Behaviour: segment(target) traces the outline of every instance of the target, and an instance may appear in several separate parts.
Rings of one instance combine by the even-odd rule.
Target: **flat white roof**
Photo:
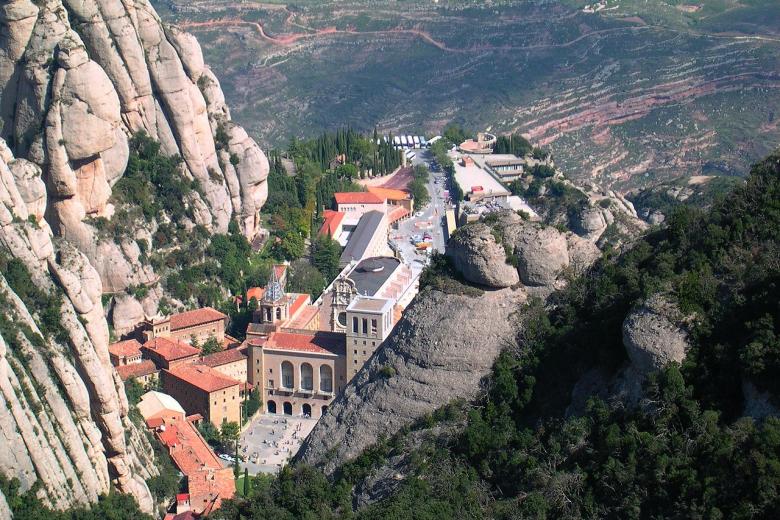
[[[518,196],[512,196],[507,197],[507,206],[514,211],[521,210],[527,213],[530,217],[534,218],[538,218],[538,216],[534,210],[523,199]]]
[[[471,193],[474,186],[480,186],[484,189],[480,193],[484,195],[493,195],[498,196],[511,194],[506,188],[489,173],[476,165],[462,166],[459,158],[452,160],[455,164],[455,178],[462,191],[466,194]]]
[[[351,302],[347,308],[347,311],[383,313],[388,312],[393,306],[393,300],[385,298],[376,298],[363,296],[359,296]]]

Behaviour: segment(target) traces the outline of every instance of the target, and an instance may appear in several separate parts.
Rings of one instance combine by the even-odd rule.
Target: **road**
[[[415,276],[421,272],[427,259],[427,255],[417,251],[416,246],[412,239],[413,235],[423,235],[426,231],[431,235],[433,250],[444,253],[445,247],[445,212],[447,207],[444,201],[445,181],[445,175],[442,171],[436,172],[431,171],[428,186],[428,190],[431,200],[424,208],[415,208],[415,215],[399,224],[399,229],[391,232],[391,238],[393,242],[400,250],[402,259],[412,270]],[[431,153],[427,150],[415,150],[416,155],[412,162],[413,165],[424,164],[430,169]]]

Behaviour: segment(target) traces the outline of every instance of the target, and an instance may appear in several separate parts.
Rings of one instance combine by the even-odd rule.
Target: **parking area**
[[[316,419],[293,416],[266,414],[259,414],[244,431],[240,438],[241,454],[244,459],[242,470],[245,466],[250,474],[267,473],[275,473],[296,454],[302,443],[317,423]]]

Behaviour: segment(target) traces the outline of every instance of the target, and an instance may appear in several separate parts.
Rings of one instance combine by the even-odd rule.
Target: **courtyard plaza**
[[[317,419],[298,416],[270,414],[265,413],[256,415],[240,435],[240,454],[243,459],[241,466],[247,468],[250,474],[254,475],[260,473],[275,474],[296,454],[302,443],[317,423]]]

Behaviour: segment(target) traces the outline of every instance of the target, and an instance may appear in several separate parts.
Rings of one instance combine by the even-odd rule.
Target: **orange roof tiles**
[[[168,448],[172,459],[181,472],[186,475],[204,469],[223,469],[223,464],[199,433],[195,425],[185,420],[168,423],[165,429],[157,433],[158,438]]]
[[[274,264],[273,266],[277,279],[279,279],[283,278],[286,273],[287,269],[287,266],[283,264]]]
[[[305,352],[318,354],[335,355],[344,354],[346,342],[344,334],[340,333],[318,331],[308,334],[285,332],[275,332],[270,334],[264,346],[268,350],[285,350]]]
[[[170,320],[171,330],[173,331],[200,325],[224,319],[228,316],[210,307],[203,308],[171,315]]]
[[[220,506],[222,500],[232,498],[235,494],[235,483],[232,468],[225,468],[220,470],[199,471],[192,474],[188,475],[188,489],[190,496],[190,503],[192,508],[197,511],[202,511],[206,515]]]
[[[200,350],[188,344],[178,340],[173,340],[163,337],[159,337],[148,341],[143,345],[142,349],[152,351],[167,361],[172,361],[193,356],[197,356],[200,352]]]
[[[197,388],[209,393],[240,384],[237,380],[228,377],[208,366],[204,365],[180,365],[165,372]]]
[[[338,192],[333,194],[337,204],[382,204],[386,200],[370,192]]]
[[[319,230],[320,235],[327,235],[333,238],[345,216],[345,213],[331,210],[323,210],[324,221]]]
[[[253,287],[247,290],[247,301],[249,301],[254,297],[258,302],[261,301],[265,293],[265,287]]]
[[[234,348],[210,354],[202,357],[200,361],[203,364],[210,367],[215,367],[239,361],[246,361],[247,357],[245,353],[244,349]]]
[[[314,305],[307,305],[301,310],[299,314],[286,323],[285,327],[293,329],[305,329],[310,322],[314,319],[317,314],[319,314],[320,308]]]
[[[126,381],[133,378],[147,376],[156,373],[158,370],[153,361],[149,360],[144,360],[139,363],[133,363],[117,367],[116,370],[122,380]]]
[[[388,219],[390,223],[396,222],[398,220],[408,215],[409,215],[409,211],[405,208],[401,206],[397,206],[390,211],[388,215]]]
[[[368,187],[368,191],[374,194],[383,199],[390,200],[407,200],[411,197],[407,192],[402,190],[389,188],[379,187]]]
[[[124,357],[128,357],[136,355],[140,355],[141,344],[136,339],[129,339],[131,340],[120,341],[109,345],[109,352],[115,356],[120,358]]]
[[[293,303],[290,307],[288,316],[294,317],[299,310],[308,302],[311,296],[303,294],[298,294]],[[291,296],[295,296],[295,294],[291,294]]]

